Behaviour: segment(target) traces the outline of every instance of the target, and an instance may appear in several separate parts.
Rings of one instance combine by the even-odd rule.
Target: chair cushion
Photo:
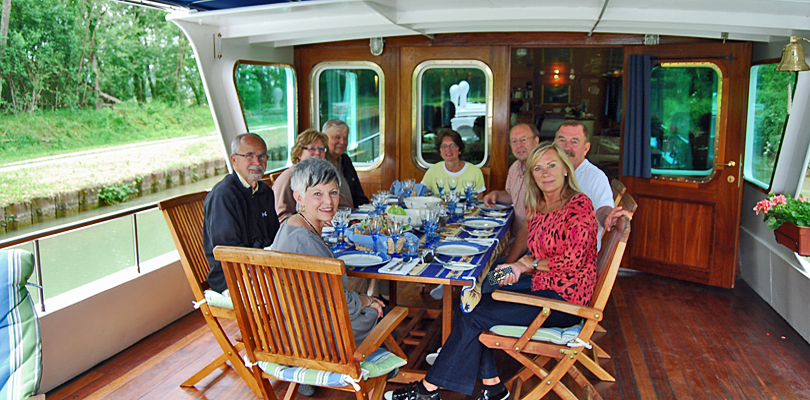
[[[222,294],[213,290],[205,290],[204,295],[206,302],[209,306],[225,308],[230,309],[234,309],[231,298],[227,295]]]
[[[532,340],[544,341],[562,345],[575,341],[583,327],[583,323],[578,324],[567,328],[541,328],[533,335]],[[526,326],[502,325],[497,325],[490,328],[490,331],[499,335],[513,337],[521,337],[527,328]]]
[[[40,327],[34,308],[34,303],[25,285],[34,270],[34,259],[31,253],[17,249],[0,251],[0,288],[4,294],[0,299],[0,361],[0,395],[1,399],[23,399],[36,394],[39,389],[43,369]]]
[[[305,384],[320,386],[347,386],[353,384],[353,379],[348,375],[301,367],[293,367],[267,362],[260,361],[257,364],[262,370],[280,380],[289,381]],[[361,363],[361,374],[364,379],[372,378],[384,375],[398,367],[406,365],[407,361],[384,349],[377,349]]]

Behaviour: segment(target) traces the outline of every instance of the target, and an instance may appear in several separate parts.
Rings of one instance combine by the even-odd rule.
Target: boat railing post
[[[137,270],[138,274],[140,274],[141,270],[140,271],[139,250],[138,230],[137,227],[137,213],[133,213],[132,216],[133,238],[133,247],[134,251],[135,263]]]

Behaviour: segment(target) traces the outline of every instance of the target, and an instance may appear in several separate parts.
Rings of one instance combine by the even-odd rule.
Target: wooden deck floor
[[[727,290],[629,271],[621,271],[606,311],[603,325],[608,332],[596,336],[596,341],[614,357],[601,363],[618,380],[613,383],[601,382],[595,385],[605,399],[810,399],[810,345],[802,338],[743,282],[738,280],[736,289]],[[232,370],[224,368],[213,373],[192,389],[182,390],[178,385],[217,355],[218,348],[199,314],[195,311],[73,380],[47,394],[47,400],[81,399],[254,399],[253,394]],[[401,301],[411,304],[428,303],[433,300],[411,287],[401,287]],[[319,389],[313,398],[317,400],[350,400],[354,397],[342,392]],[[500,357],[502,375],[514,370],[515,363]],[[444,390],[444,400],[466,400],[470,397]],[[279,383],[276,387],[280,399],[285,386]]]

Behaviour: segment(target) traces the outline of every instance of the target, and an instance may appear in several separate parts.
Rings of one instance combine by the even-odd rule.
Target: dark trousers
[[[493,326],[503,324],[528,326],[540,312],[541,308],[492,300],[491,294],[485,294],[472,313],[455,312],[455,317],[451,333],[433,365],[427,373],[425,380],[442,388],[472,396],[476,380],[498,377],[498,373],[492,350],[483,345],[478,339],[479,335]],[[545,323],[544,327],[568,327],[580,322],[581,318],[560,312],[552,311]],[[520,290],[520,292],[552,299],[562,300],[559,294],[551,290],[536,291]]]

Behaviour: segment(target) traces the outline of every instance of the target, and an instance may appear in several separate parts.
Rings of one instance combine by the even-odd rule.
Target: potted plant
[[[810,200],[801,195],[794,199],[789,195],[777,195],[771,192],[768,198],[757,203],[753,210],[758,214],[764,214],[765,220],[768,226],[775,230],[775,237],[778,242],[803,256],[810,256]]]

